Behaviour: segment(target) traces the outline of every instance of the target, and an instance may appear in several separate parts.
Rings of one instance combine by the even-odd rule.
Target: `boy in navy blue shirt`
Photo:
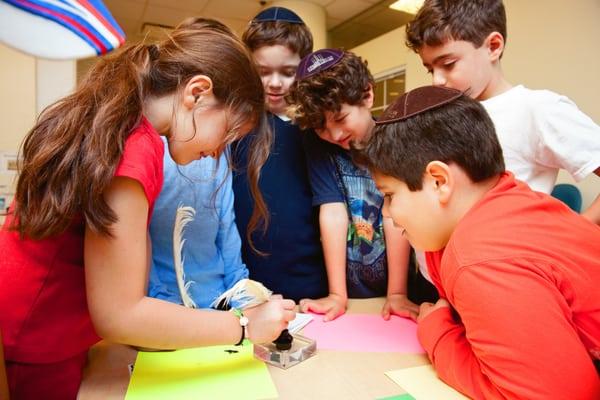
[[[334,49],[321,49],[307,56],[300,63],[297,80],[291,88],[288,100],[292,106],[289,112],[301,127],[314,129],[316,133],[307,133],[309,174],[313,192],[313,204],[320,207],[320,228],[329,282],[329,296],[316,299],[302,299],[301,311],[313,311],[325,314],[324,320],[331,320],[344,313],[348,297],[362,298],[388,295],[381,314],[386,319],[395,314],[416,319],[418,306],[408,299],[408,266],[410,258],[410,246],[389,218],[382,218],[383,197],[378,191],[368,171],[354,164],[349,156],[350,142],[361,142],[369,135],[375,124],[370,112],[372,106],[374,81],[364,61],[352,53]],[[435,290],[430,287],[432,294],[435,299]]]
[[[317,209],[312,206],[311,193],[306,166],[304,136],[299,127],[291,123],[285,115],[287,105],[284,98],[295,79],[296,70],[301,58],[312,51],[312,35],[301,19],[290,10],[280,7],[273,7],[262,11],[251,22],[241,38],[252,52],[262,78],[272,134],[271,152],[262,167],[259,186],[270,212],[270,223],[265,231],[259,230],[250,237],[242,236],[242,255],[250,273],[250,278],[261,282],[270,289],[296,301],[306,297],[321,297],[327,295],[327,280],[319,236]],[[235,168],[233,179],[236,220],[240,232],[246,232],[247,225],[254,223],[251,216],[254,203],[250,194],[246,166],[255,160],[247,160],[248,149],[259,136],[251,134],[234,146],[233,155]]]

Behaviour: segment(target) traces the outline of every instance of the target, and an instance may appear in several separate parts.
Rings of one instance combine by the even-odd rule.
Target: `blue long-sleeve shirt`
[[[194,161],[186,166],[177,166],[165,147],[164,164],[164,184],[159,197],[156,202],[150,226],[153,264],[151,269],[148,292],[149,296],[181,304],[182,300],[177,284],[173,258],[173,231],[177,209],[180,205],[193,207],[196,212],[194,220],[186,225],[183,236],[186,240],[182,254],[184,261],[185,282],[193,282],[188,290],[191,297],[199,308],[207,308],[214,299],[241,279],[248,277],[248,271],[241,259],[241,246],[240,237],[235,223],[231,177],[225,155],[221,156],[219,162],[211,158]]]

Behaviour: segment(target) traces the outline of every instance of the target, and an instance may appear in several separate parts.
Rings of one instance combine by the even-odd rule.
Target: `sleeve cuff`
[[[329,195],[330,196],[325,196],[313,197],[312,204],[314,207],[330,203],[345,203],[345,199],[341,196]]]
[[[419,323],[417,329],[417,334],[419,341],[432,360],[433,353],[438,342],[450,329],[456,325],[456,321],[455,321],[450,307],[443,307],[434,311]]]

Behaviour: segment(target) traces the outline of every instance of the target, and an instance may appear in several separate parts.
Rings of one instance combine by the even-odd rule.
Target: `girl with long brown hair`
[[[0,236],[0,320],[11,395],[16,398],[75,399],[89,347],[102,338],[115,342],[160,349],[236,343],[244,336],[256,343],[274,340],[294,316],[292,300],[275,299],[246,311],[244,319],[237,313],[193,309],[145,296],[151,251],[147,234],[147,225],[162,184],[164,147],[159,135],[167,136],[170,155],[180,165],[205,156],[219,157],[228,143],[243,136],[255,126],[264,124],[264,100],[261,81],[244,46],[224,25],[212,20],[191,19],[178,26],[166,40],[157,44],[137,44],[98,62],[75,92],[46,109],[25,139],[22,148],[22,163],[15,199]],[[269,150],[256,146],[253,168],[256,172]],[[254,190],[259,213],[266,211],[261,195]]]

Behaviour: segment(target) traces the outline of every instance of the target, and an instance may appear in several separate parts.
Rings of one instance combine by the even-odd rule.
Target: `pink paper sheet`
[[[416,331],[417,324],[410,320],[395,316],[386,321],[380,315],[354,314],[345,314],[332,321],[322,322],[322,316],[316,315],[313,321],[304,328],[303,335],[316,340],[318,349],[325,349],[364,352],[389,352],[412,353],[425,353],[417,338]]]

